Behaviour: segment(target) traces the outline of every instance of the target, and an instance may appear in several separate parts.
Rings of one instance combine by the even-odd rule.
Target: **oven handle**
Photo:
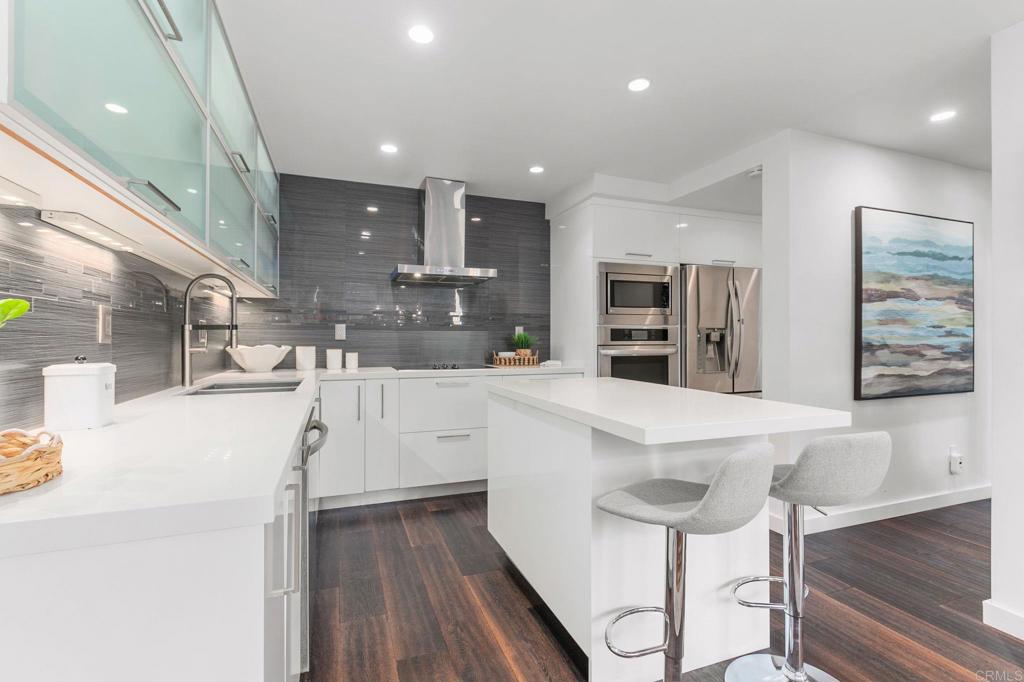
[[[605,348],[599,348],[599,354],[603,356],[668,356],[678,354],[678,347],[673,347],[665,349],[645,348],[630,349],[618,348],[611,349]]]

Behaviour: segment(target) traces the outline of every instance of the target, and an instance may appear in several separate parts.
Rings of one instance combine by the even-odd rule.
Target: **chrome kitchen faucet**
[[[192,354],[206,352],[208,346],[193,347],[191,341],[191,331],[228,330],[230,339],[229,346],[237,349],[237,298],[237,292],[233,283],[225,276],[214,273],[198,275],[187,285],[184,295],[184,318],[182,328],[181,348],[182,352],[182,384],[185,388],[193,385]],[[202,281],[209,279],[216,279],[226,284],[230,293],[230,324],[207,324],[202,321],[194,326],[191,322],[191,301],[193,288]]]

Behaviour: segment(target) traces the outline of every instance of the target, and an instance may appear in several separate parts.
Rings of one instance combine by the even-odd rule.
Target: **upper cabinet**
[[[209,36],[210,10],[207,0],[144,0],[159,30],[178,58],[202,101],[206,102],[208,53],[207,48]]]
[[[20,123],[36,131],[50,148],[40,152],[56,174],[67,171],[51,161],[65,152],[101,186],[98,194],[142,218],[134,228],[111,224],[144,248],[148,241],[159,258],[196,274],[216,264],[229,267],[257,292],[276,295],[279,222],[278,179],[213,0],[108,0],[100,4],[75,0],[12,0],[11,23],[0,22],[0,33],[13,46],[6,61],[11,88],[7,102],[0,91],[0,115],[12,110]],[[165,224],[192,241],[168,240]],[[18,168],[6,168],[0,158],[0,171],[7,177],[18,177]],[[154,210],[149,213],[126,193],[134,194]],[[167,251],[179,248],[180,263]],[[195,266],[197,256],[207,264]],[[76,209],[89,214],[89,206]]]
[[[210,57],[211,61],[210,106],[214,120],[227,146],[232,162],[250,185],[254,185],[253,177],[256,157],[257,126],[241,77],[237,69],[223,28],[217,20],[212,32]]]
[[[673,263],[679,263],[679,232],[680,216],[675,213],[619,206],[595,205],[594,210],[594,257],[608,258],[641,262],[649,261]]]
[[[99,21],[95,4],[68,0],[21,0],[14,5],[13,93],[15,100],[48,127],[104,167],[118,183],[130,189],[192,237],[205,241],[206,119],[138,2],[106,2]]]

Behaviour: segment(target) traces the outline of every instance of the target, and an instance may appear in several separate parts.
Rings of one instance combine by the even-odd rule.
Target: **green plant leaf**
[[[3,327],[6,323],[23,315],[29,311],[31,307],[28,301],[21,299],[2,299],[0,302],[0,327]]]

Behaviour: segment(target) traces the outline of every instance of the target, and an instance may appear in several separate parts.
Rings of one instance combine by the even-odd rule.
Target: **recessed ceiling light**
[[[678,228],[684,228],[688,226],[688,223],[684,223],[677,223],[676,226]]]
[[[481,218],[476,216],[475,216],[471,218],[472,223],[473,222],[481,222]]]
[[[197,194],[198,192],[198,190],[194,188],[187,188],[186,191],[191,194]]]
[[[20,226],[27,227],[31,227],[35,224],[34,223],[23,221],[24,222],[20,222],[16,223]]]
[[[398,149],[396,145],[390,143],[380,144],[380,150],[385,153],[392,154],[397,153]]]
[[[366,211],[370,213],[377,213],[379,209],[378,208],[377,206],[366,206]]]
[[[946,121],[955,118],[957,115],[957,111],[953,110],[947,110],[943,111],[937,112],[930,116],[930,121],[934,123]]]
[[[637,92],[643,91],[649,88],[651,83],[649,79],[643,78],[637,78],[630,81],[627,86],[630,91]]]
[[[109,102],[104,105],[106,110],[112,113],[121,114],[125,114],[129,111],[125,107],[117,103]]]
[[[415,25],[408,30],[408,35],[414,42],[422,44],[427,44],[433,41],[434,37],[434,34],[430,28],[424,25]]]
[[[539,174],[544,172],[544,168],[542,166],[536,165],[529,168],[529,172],[535,174]]]

